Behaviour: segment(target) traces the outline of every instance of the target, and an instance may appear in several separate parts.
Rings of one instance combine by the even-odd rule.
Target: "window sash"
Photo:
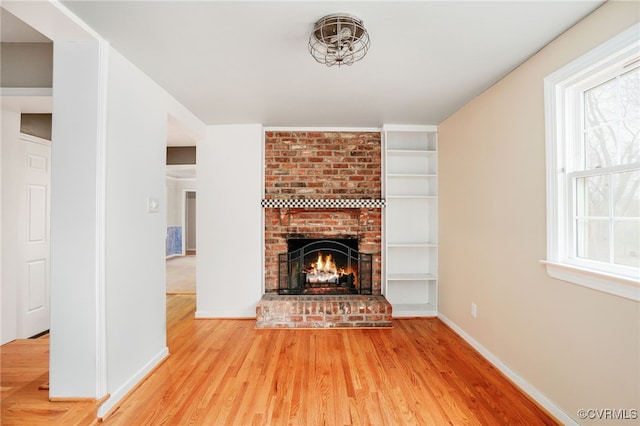
[[[559,95],[564,97],[565,105],[565,113],[563,118],[567,124],[563,135],[559,135],[558,146],[563,152],[562,158],[567,159],[559,170],[561,175],[558,180],[563,188],[559,200],[566,203],[563,216],[565,222],[563,228],[567,231],[559,237],[564,239],[564,261],[574,265],[626,276],[637,276],[638,272],[636,268],[615,263],[615,224],[618,219],[615,215],[611,176],[615,174],[639,170],[640,163],[623,164],[594,168],[587,168],[585,158],[586,152],[584,106],[584,95],[586,91],[603,83],[617,78],[622,74],[628,72],[636,66],[625,69],[618,63],[609,66],[606,72],[600,72],[593,76],[567,88]],[[580,216],[578,210],[578,180],[597,176],[607,176],[609,181],[608,208],[607,216],[598,217],[590,216]],[[598,260],[581,256],[579,250],[581,243],[579,239],[578,224],[582,220],[588,220],[592,221],[601,220],[607,222],[607,260],[602,259]]]
[[[618,275],[634,277],[638,275],[638,268],[615,263],[616,250],[615,225],[622,222],[640,222],[640,218],[632,217],[616,216],[615,211],[612,180],[613,176],[620,173],[639,171],[639,163],[606,168],[586,170],[566,174],[566,186],[567,190],[566,205],[566,219],[565,228],[567,233],[566,238],[567,246],[565,262],[584,268],[584,267],[600,270]],[[578,192],[577,183],[578,179],[605,176],[609,181],[607,215],[579,215],[577,198]],[[608,227],[608,261],[601,261],[583,257],[579,255],[578,224],[579,220],[601,221],[606,222]]]

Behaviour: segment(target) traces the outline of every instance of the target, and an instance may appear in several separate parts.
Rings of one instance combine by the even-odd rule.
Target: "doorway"
[[[166,263],[166,291],[167,295],[183,294],[196,294],[196,164],[184,164],[185,160],[181,158],[176,161],[174,148],[168,148],[166,172],[167,192],[167,240]],[[184,152],[184,148],[178,151]],[[192,161],[196,161],[194,156]]]

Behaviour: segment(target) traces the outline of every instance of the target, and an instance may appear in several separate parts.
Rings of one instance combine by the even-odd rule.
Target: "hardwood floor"
[[[103,421],[105,425],[441,425],[477,424],[482,425],[549,425],[557,423],[522,393],[450,329],[437,319],[395,319],[393,329],[329,329],[309,330],[255,329],[255,320],[194,320],[195,295],[172,295],[167,297],[169,357]],[[51,403],[46,400],[46,391],[36,391],[37,385],[47,381],[46,360],[30,355],[28,360],[15,356],[14,343],[2,347],[2,425],[65,424],[94,424],[95,403]],[[34,373],[20,382],[19,371]]]
[[[87,425],[96,424],[95,415],[97,408],[97,403],[92,401],[82,402],[48,402],[48,393],[49,339],[47,335],[37,339],[22,339],[0,346],[0,397],[1,401],[0,424],[4,426],[17,425]]]

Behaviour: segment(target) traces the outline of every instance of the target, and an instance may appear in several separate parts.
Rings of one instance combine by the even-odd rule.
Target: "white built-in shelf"
[[[384,126],[384,197],[386,201],[383,261],[384,274],[383,281],[383,293],[392,305],[394,316],[430,316],[437,315],[437,193],[437,128],[433,126]]]
[[[386,198],[387,200],[392,199],[437,199],[437,196],[433,195],[388,195]]]
[[[425,178],[434,178],[438,176],[435,174],[429,174],[407,173],[389,173],[388,175],[387,173],[387,178],[391,179],[396,178],[414,178],[418,179]]]
[[[408,242],[400,243],[392,242],[388,242],[387,245],[388,248],[436,248],[437,244],[430,242],[418,243]]]
[[[426,149],[387,149],[387,155],[404,155],[402,156],[411,155],[436,155],[438,151]]]
[[[387,280],[398,281],[412,281],[433,280],[437,280],[437,277],[428,273],[423,274],[387,274]]]

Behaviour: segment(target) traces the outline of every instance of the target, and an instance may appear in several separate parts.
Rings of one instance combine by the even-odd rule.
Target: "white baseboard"
[[[513,382],[518,387],[564,425],[573,426],[579,426],[579,424],[556,405],[536,388],[511,369],[497,357],[457,325],[441,313],[439,313],[438,317],[476,350],[485,358]]]
[[[253,311],[243,311],[237,310],[229,311],[209,311],[197,310],[195,313],[195,319],[200,319],[256,319],[256,315],[255,308],[253,308]]]
[[[127,394],[137,387],[146,377],[151,372],[169,355],[168,347],[165,347],[136,373],[119,388],[113,392],[110,393],[110,397],[101,405],[98,407],[97,414],[98,419],[105,419],[109,414]]]
[[[393,309],[392,316],[394,318],[404,318],[425,317],[427,318],[432,317],[437,317],[439,312],[432,310],[410,310],[404,311],[395,309],[395,305],[393,305],[394,311]]]

